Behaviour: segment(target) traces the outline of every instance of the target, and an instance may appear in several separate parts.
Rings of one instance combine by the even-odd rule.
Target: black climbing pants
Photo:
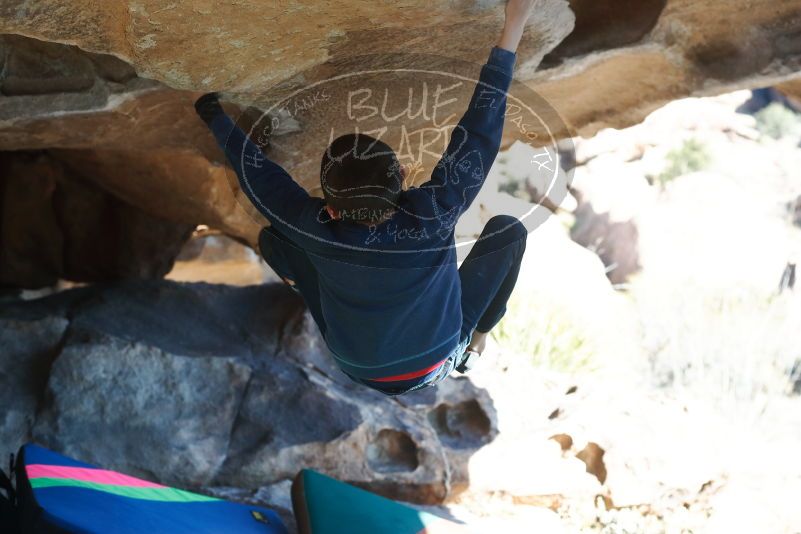
[[[474,329],[480,332],[489,332],[500,320],[506,312],[506,306],[516,283],[526,245],[527,231],[524,225],[513,216],[502,215],[491,218],[485,226],[475,244],[459,268],[462,293],[462,337],[469,335]]]

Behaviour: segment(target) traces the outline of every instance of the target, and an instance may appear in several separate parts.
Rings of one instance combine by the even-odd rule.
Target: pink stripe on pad
[[[60,466],[40,464],[32,464],[26,466],[27,474],[30,479],[41,478],[54,478],[69,479],[113,485],[133,487],[158,488],[164,488],[165,486],[119,473],[112,471],[99,469],[67,466]]]

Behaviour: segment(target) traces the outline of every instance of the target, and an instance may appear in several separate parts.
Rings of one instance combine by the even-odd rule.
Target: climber
[[[259,235],[259,250],[269,265],[302,296],[335,362],[353,380],[391,396],[434,385],[454,371],[466,372],[485,348],[487,334],[502,318],[517,278],[527,236],[525,226],[513,216],[492,217],[458,270],[453,226],[475,198],[500,148],[507,94],[512,80],[516,51],[535,0],[508,0],[505,7],[505,24],[497,44],[491,49],[467,110],[452,133],[447,150],[431,174],[431,179],[418,187],[401,188],[406,172],[389,146],[365,134],[346,134],[335,139],[324,153],[321,164],[323,199],[310,197],[283,168],[270,160],[224,112],[215,92],[201,96],[194,105],[200,117],[207,123],[237,174],[242,191],[270,223]]]

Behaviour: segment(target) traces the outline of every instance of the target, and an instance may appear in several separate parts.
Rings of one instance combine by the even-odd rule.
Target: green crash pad
[[[469,532],[466,527],[418,510],[334,479],[311,470],[302,470],[295,478],[292,488],[292,496],[293,506],[300,534],[465,534]]]

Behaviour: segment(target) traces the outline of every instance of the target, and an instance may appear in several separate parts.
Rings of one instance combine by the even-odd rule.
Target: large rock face
[[[156,476],[176,484],[196,486],[207,483],[225,459],[232,425],[250,376],[250,368],[227,358],[202,357],[194,358],[169,354],[155,347],[95,334],[78,333],[70,336],[54,365],[47,386],[48,401],[37,419],[33,434],[35,439],[72,456],[102,458],[105,463],[116,457],[115,464],[123,471],[135,471],[150,477]]]
[[[55,284],[60,278],[81,281],[100,281],[123,278],[161,278],[172,269],[173,261],[192,232],[194,225],[149,214],[100,188],[85,178],[80,169],[72,170],[49,154],[40,152],[0,152],[0,166],[3,170],[0,180],[0,285],[28,287],[33,288]]]
[[[366,52],[439,52],[447,49],[449,56],[476,60],[497,38],[502,1],[427,2],[416,0],[399,5],[348,0],[330,0],[299,5],[283,1],[249,4],[204,1],[185,4],[152,0],[93,4],[80,1],[28,0],[4,1],[0,16],[0,32],[21,34],[52,42],[68,42],[89,51],[115,55],[131,63],[141,76],[161,80],[173,87],[192,90],[225,90],[235,92],[257,92],[335,57],[360,55]],[[573,15],[564,0],[539,0],[537,8],[540,15],[531,22],[532,34],[526,45],[526,62],[535,64],[571,31]]]
[[[202,123],[195,117],[190,103],[201,91],[222,90],[232,101],[266,108],[294,92],[354,71],[406,68],[460,74],[472,79],[498,34],[502,17],[502,1],[414,1],[401,4],[333,0],[297,5],[285,2],[262,4],[143,1],[88,3],[76,0],[10,0],[0,7],[0,151],[43,150],[68,168],[76,169],[100,188],[151,215],[182,224],[206,224],[252,244],[263,220],[254,216],[222,162],[222,156]],[[605,126],[621,127],[639,121],[648,113],[671,99],[797,80],[801,59],[801,0],[776,1],[717,0],[701,4],[690,0],[613,1],[609,0],[540,0],[518,54],[516,77],[521,83],[511,93],[541,113],[544,104],[527,91],[532,89],[547,100],[562,120],[546,119],[555,136],[577,133],[586,136]],[[354,127],[342,116],[339,97],[352,87],[340,83],[338,92],[317,91],[334,99],[328,107],[317,105],[314,91],[296,99],[280,128],[270,132],[272,141],[267,153],[286,167],[310,192],[319,193],[318,162],[329,131]],[[471,83],[452,88],[449,121],[453,123],[465,106]],[[420,150],[418,182],[425,179],[434,161],[422,155],[427,141],[422,134],[411,151]],[[522,139],[525,120],[509,117],[505,144]],[[410,131],[426,131],[420,116],[402,121]],[[52,261],[52,244],[40,251],[32,262]],[[11,277],[5,283],[23,286],[31,281]],[[429,145],[433,154],[440,150],[444,137]],[[388,141],[400,151],[401,136]]]
[[[502,15],[502,1],[413,1],[400,4],[336,0],[295,5],[288,3],[254,4],[201,2],[171,3],[155,0],[96,3],[47,0],[10,0],[0,9],[0,32],[73,45],[88,52],[112,55],[129,63],[140,77],[158,80],[173,88],[198,91],[219,90],[237,93],[262,93],[266,88],[289,80],[289,85],[314,81],[315,68],[341,58],[395,52],[433,54],[472,61],[481,60],[497,37]],[[798,70],[801,47],[797,35],[801,4],[793,2],[715,0],[701,5],[691,0],[649,0],[624,2],[609,0],[539,0],[520,51],[519,70],[521,77],[555,98],[554,104],[576,128],[605,124],[620,125],[637,119],[645,108],[695,91],[718,90],[727,84],[756,83],[759,76],[787,76]],[[65,86],[71,90],[87,89],[88,80],[77,78]],[[585,86],[581,94],[567,90]],[[614,86],[626,91],[609,92]]]
[[[472,453],[495,437],[498,425],[490,396],[465,378],[449,378],[443,387],[411,395],[399,402],[348,380],[322,348],[322,340],[298,297],[281,284],[243,287],[158,281],[144,281],[74,289],[34,301],[5,301],[0,309],[0,399],[6,410],[0,422],[0,453],[7,454],[29,439],[84,460],[157,481],[219,493],[235,489],[239,496],[270,493],[266,488],[289,481],[301,467],[315,468],[392,497],[428,504],[439,503],[467,487],[467,463]]]

